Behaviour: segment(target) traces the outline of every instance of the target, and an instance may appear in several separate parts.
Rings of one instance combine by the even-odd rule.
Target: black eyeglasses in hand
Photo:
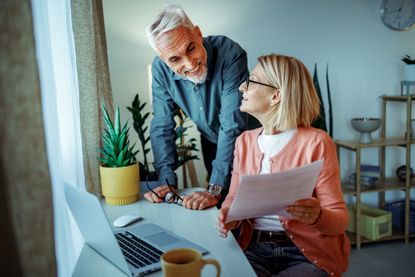
[[[146,184],[148,189],[153,193],[160,199],[164,201],[166,203],[173,203],[177,204],[181,206],[183,202],[183,198],[187,195],[184,194],[179,196],[173,189],[169,183],[167,178],[166,180],[166,183],[170,191],[171,192],[166,193],[164,197],[162,197],[152,189],[150,187],[148,184],[148,181]]]
[[[245,81],[246,83],[246,89],[250,88],[249,87],[249,83],[253,83],[269,87],[276,89],[279,89],[276,87],[271,85],[256,81],[250,79],[249,75]]]

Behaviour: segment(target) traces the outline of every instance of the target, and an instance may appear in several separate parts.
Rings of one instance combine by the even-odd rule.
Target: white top
[[[270,159],[274,156],[278,154],[287,144],[294,134],[297,129],[291,129],[279,134],[271,135],[265,135],[262,132],[258,138],[258,143],[260,150],[264,155],[261,163],[261,167],[260,174],[267,174],[271,173],[270,166]],[[282,231],[284,230],[281,224],[278,216],[274,215],[260,217],[255,219],[253,225],[254,229],[272,231]]]

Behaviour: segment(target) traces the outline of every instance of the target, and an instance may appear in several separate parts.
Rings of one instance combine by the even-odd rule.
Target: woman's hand
[[[236,221],[230,222],[226,224],[225,223],[226,218],[230,207],[222,207],[219,211],[218,217],[217,219],[217,223],[216,227],[221,237],[227,237],[227,234],[229,231],[237,228],[240,222],[241,221]]]
[[[310,198],[302,199],[297,201],[292,205],[286,207],[286,211],[290,213],[293,217],[295,219],[305,224],[311,225],[315,224],[320,217],[321,213],[320,200],[316,198],[312,197]]]

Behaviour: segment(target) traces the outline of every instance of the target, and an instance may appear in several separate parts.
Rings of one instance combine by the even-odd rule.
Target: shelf
[[[383,138],[373,139],[371,144],[365,144],[358,142],[360,141],[352,140],[336,140],[334,143],[340,147],[343,147],[352,150],[356,150],[359,148],[371,148],[375,147],[396,146],[400,146],[405,147],[406,145],[406,138],[402,137],[390,137],[386,138]],[[415,139],[411,139],[410,142],[411,144],[415,143]]]
[[[384,95],[380,97],[382,101],[381,110],[381,118],[383,123],[379,134],[380,138],[374,139],[368,144],[361,143],[357,140],[335,140],[337,153],[340,161],[341,148],[348,150],[355,151],[355,155],[356,175],[360,175],[362,157],[365,153],[361,149],[372,148],[379,148],[379,166],[381,170],[380,176],[385,176],[386,156],[386,147],[393,146],[404,147],[406,155],[405,166],[409,167],[411,163],[411,154],[410,152],[412,144],[415,144],[415,139],[405,135],[410,133],[411,127],[412,107],[412,103],[415,99],[415,95],[396,95],[390,96]],[[355,207],[359,207],[362,203],[361,194],[377,193],[378,197],[378,205],[385,205],[385,196],[387,191],[403,191],[407,200],[410,196],[411,188],[415,188],[415,179],[404,181],[400,181],[396,178],[388,178],[379,179],[373,186],[369,188],[360,184],[359,192],[356,191],[356,187],[349,182],[342,182],[342,194],[356,197]],[[400,137],[386,137],[386,116],[387,102],[400,102],[406,104],[406,117],[406,126]],[[397,230],[393,229],[391,236],[374,241],[368,239],[361,236],[359,228],[356,234],[347,232],[347,234],[352,242],[359,250],[362,243],[369,243],[383,241],[403,239],[407,243],[410,239],[415,238],[415,233],[406,233],[402,230]],[[355,225],[358,225],[359,216],[355,216]],[[405,217],[407,222],[410,215],[406,212]]]
[[[377,181],[374,187],[370,188],[366,188],[363,186],[361,186],[361,193],[381,192],[385,191],[400,190],[404,190],[406,189],[405,182],[399,180],[395,178],[386,178]],[[342,182],[342,188],[343,194],[348,195],[356,195],[356,193],[355,189],[352,189],[346,188],[348,182]],[[413,178],[411,181],[411,186],[409,187],[415,187],[415,181]]]
[[[384,99],[385,100],[389,101],[402,102],[406,102],[408,97],[407,95],[403,96],[398,95],[394,96],[387,96],[385,95],[380,97]],[[409,95],[409,96],[413,102],[415,99],[415,95]]]
[[[403,230],[397,229],[393,229],[392,232],[392,236],[386,237],[376,240],[370,240],[364,237],[361,237],[361,242],[362,244],[369,243],[374,243],[384,241],[398,240],[405,239],[405,235]],[[356,237],[355,233],[352,233],[347,231],[346,233],[349,238],[352,245],[356,245]],[[415,233],[410,233],[409,236],[411,238],[415,238]]]

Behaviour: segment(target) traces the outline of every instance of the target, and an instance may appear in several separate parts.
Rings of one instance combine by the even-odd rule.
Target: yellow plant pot
[[[105,203],[112,205],[123,205],[130,204],[136,202],[139,198],[139,172],[138,163],[132,165],[124,167],[118,168],[106,167],[100,166],[100,172],[101,180],[102,192],[105,198]]]

